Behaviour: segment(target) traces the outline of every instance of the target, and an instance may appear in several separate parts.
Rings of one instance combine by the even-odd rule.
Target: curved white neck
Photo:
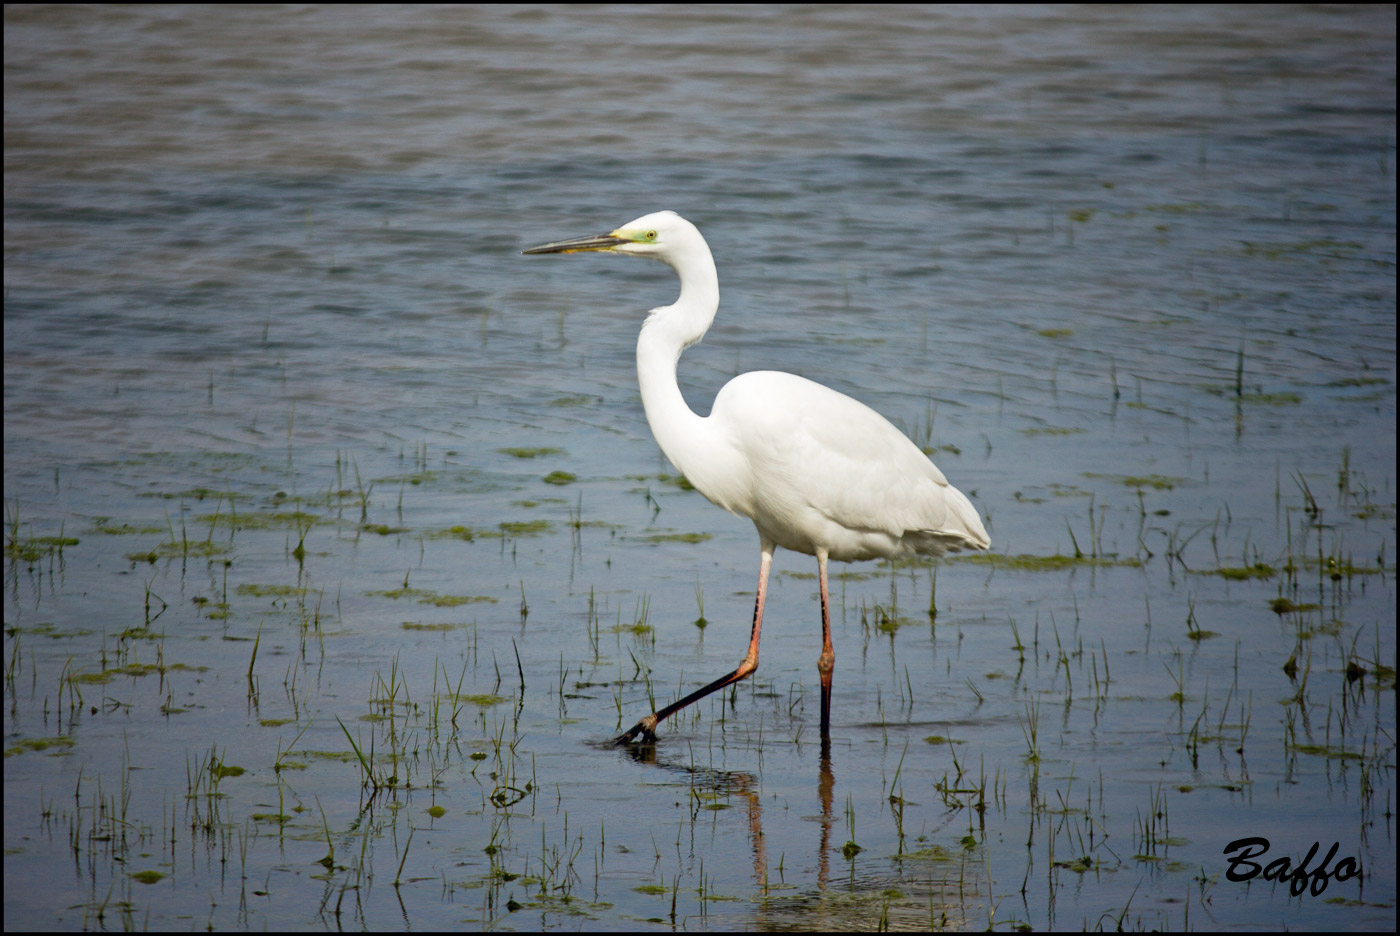
[[[702,453],[707,448],[705,420],[690,409],[681,394],[676,377],[677,363],[683,350],[701,339],[713,321],[719,302],[718,277],[712,256],[707,246],[697,236],[698,244],[683,252],[683,259],[665,258],[680,277],[681,295],[674,304],[653,309],[642,326],[637,345],[637,365],[639,385],[647,420],[662,451],[675,467],[685,475],[688,463],[695,464],[690,455]]]

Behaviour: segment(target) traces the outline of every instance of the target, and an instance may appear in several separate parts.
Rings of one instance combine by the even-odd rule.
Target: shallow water
[[[5,9],[6,927],[497,927],[502,928],[1095,927],[1394,929],[1395,404],[1394,9],[848,9]],[[715,329],[681,361],[681,387],[699,412],[733,373],[767,367],[799,372],[863,399],[910,433],[983,512],[994,561],[954,561],[932,568],[853,565],[832,583],[837,661],[831,750],[818,744],[816,583],[811,558],[779,552],[757,676],[668,723],[655,750],[622,752],[604,742],[658,704],[730,670],[743,652],[758,557],[753,529],[685,488],[658,452],[640,410],[632,354],[641,314],[675,295],[665,267],[596,257],[520,257],[523,247],[603,229],[666,206],[696,221],[714,249],[724,296]],[[1255,835],[1297,860],[1317,841],[1363,868],[1317,895],[1227,878],[1226,845]]]

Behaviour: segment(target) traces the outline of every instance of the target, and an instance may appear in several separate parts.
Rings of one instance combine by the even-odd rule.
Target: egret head
[[[704,243],[696,227],[673,211],[665,210],[642,216],[608,233],[574,238],[546,244],[525,250],[524,254],[591,252],[604,252],[649,257],[669,262],[681,249]]]

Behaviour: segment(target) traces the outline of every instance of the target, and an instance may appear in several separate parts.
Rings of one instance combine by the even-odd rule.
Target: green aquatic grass
[[[463,694],[450,693],[444,693],[442,698],[449,701],[465,703],[482,708],[486,708],[510,701],[510,699],[493,693]]]
[[[167,527],[153,524],[143,524],[135,525],[125,522],[115,526],[111,525],[111,518],[105,517],[93,517],[94,526],[90,532],[111,535],[157,535],[167,532]]]
[[[372,590],[364,593],[368,596],[379,596],[393,599],[412,598],[423,604],[428,604],[438,607],[455,607],[467,604],[482,603],[497,603],[499,599],[489,596],[467,595],[444,595],[425,589],[405,586],[397,589],[385,590]]]
[[[87,636],[97,632],[92,629],[59,630],[52,622],[41,622],[28,627],[9,625],[5,625],[5,633],[11,637],[23,635],[61,639]]]
[[[1189,570],[1191,574],[1202,575],[1215,575],[1228,580],[1237,581],[1272,578],[1277,572],[1273,567],[1263,563],[1257,563],[1249,566],[1237,567],[1222,567],[1215,569]]]
[[[1385,385],[1392,383],[1388,378],[1368,376],[1364,377],[1345,378],[1328,382],[1322,385],[1331,388],[1343,388]]]
[[[21,541],[7,541],[4,546],[4,557],[15,561],[34,562],[56,553],[61,554],[64,548],[78,545],[81,540],[71,537],[40,536]]]
[[[911,852],[902,852],[891,856],[894,860],[905,861],[934,862],[948,862],[962,860],[962,856],[942,846],[935,845]]]
[[[1092,472],[1084,472],[1085,477],[1108,480],[1127,486],[1141,489],[1150,487],[1156,490],[1170,490],[1188,480],[1182,477],[1166,476],[1151,474],[1142,476],[1113,474]]]
[[[1287,598],[1276,598],[1269,601],[1270,609],[1275,613],[1280,615],[1297,612],[1307,612],[1321,610],[1322,605],[1313,603],[1295,603]]]
[[[231,496],[227,490],[202,487],[194,487],[179,491],[169,492],[140,492],[135,496],[143,498],[151,498],[167,500],[189,500],[202,501],[208,499],[219,499],[248,500],[252,498],[251,494],[239,493]]]
[[[1086,432],[1086,429],[1077,427],[1059,427],[1048,426],[1044,427],[1029,427],[1020,430],[1021,434],[1028,436],[1038,436],[1042,435],[1055,436],[1064,436],[1081,434]]]
[[[220,511],[216,513],[199,515],[191,518],[189,522],[192,526],[208,529],[216,527],[240,530],[258,530],[309,527],[324,520],[322,516],[298,510],[299,511],[244,511],[236,512]]]
[[[523,537],[549,532],[552,528],[549,521],[541,519],[527,521],[503,522],[498,525],[499,532],[494,534],[482,534],[486,535]]]
[[[965,554],[946,557],[945,562],[979,564],[1020,571],[1060,571],[1081,567],[1121,567],[1140,568],[1143,563],[1136,557],[1121,558],[1110,556],[1068,556],[1057,553],[1046,557],[1027,554],[1007,555],[992,553]]]
[[[393,475],[371,480],[371,488],[375,485],[398,486],[406,484],[416,486],[437,480],[439,476],[438,472],[430,470],[423,470],[401,475]],[[341,491],[343,497],[358,498],[362,497],[359,491]]]
[[[1185,203],[1153,204],[1145,205],[1141,208],[1145,212],[1173,215],[1181,215],[1196,214],[1208,212],[1223,212],[1227,210],[1222,206],[1198,202],[1187,202]]]
[[[516,447],[505,447],[496,449],[497,452],[519,459],[530,459],[538,457],[562,455],[566,454],[564,449],[553,447],[538,447],[534,448]]]
[[[4,757],[7,758],[29,752],[42,752],[54,747],[66,752],[77,744],[73,738],[64,736],[56,736],[53,737],[20,739],[5,748]]]
[[[509,537],[521,538],[551,532],[553,527],[549,521],[541,519],[524,521],[508,521],[500,523],[496,529],[473,528],[463,525],[458,525],[424,534],[429,539],[457,539],[468,542],[478,539],[497,539]]]
[[[1284,406],[1299,405],[1304,401],[1300,394],[1288,391],[1270,392],[1257,391],[1246,392],[1237,384],[1201,384],[1200,389],[1216,397],[1234,399],[1246,404],[1268,406]]]
[[[1348,750],[1333,746],[1314,744],[1293,744],[1291,749],[1300,753],[1336,760],[1352,760],[1361,761],[1365,759],[1363,754],[1357,751]]]
[[[1320,570],[1335,581],[1344,578],[1382,574],[1383,569],[1379,566],[1356,565],[1350,557],[1340,561],[1331,556],[1320,558],[1314,555],[1301,557],[1301,567],[1310,570]],[[1295,571],[1298,566],[1286,566],[1284,571]]]
[[[712,539],[712,534],[703,532],[699,533],[692,532],[688,533],[663,533],[651,534],[641,537],[644,541],[656,543],[667,542],[701,543]]]
[[[489,596],[463,595],[435,595],[435,596],[420,598],[418,603],[430,604],[437,607],[456,607],[467,604],[482,603],[497,603],[499,599]]]
[[[245,583],[237,586],[235,590],[236,594],[254,597],[260,597],[301,598],[306,596],[311,589],[304,586],[276,585],[270,585],[254,583]]]
[[[456,525],[442,530],[427,533],[426,537],[430,539],[457,539],[469,542],[481,535],[487,535],[485,531],[478,530],[462,525]]]
[[[1303,399],[1301,395],[1291,392],[1276,392],[1272,393],[1254,392],[1240,394],[1239,398],[1245,403],[1273,406],[1285,406],[1301,404]]]
[[[96,672],[82,672],[71,675],[68,679],[77,683],[100,685],[107,684],[119,677],[139,678],[154,674],[164,675],[173,671],[208,672],[208,666],[194,666],[182,663],[168,664],[153,664],[132,663]]]
[[[644,482],[655,481],[686,491],[691,491],[695,490],[693,486],[683,475],[671,474],[663,472],[652,475],[625,475],[628,480]]]
[[[1256,256],[1271,260],[1281,260],[1296,256],[1319,256],[1331,259],[1346,259],[1365,248],[1362,243],[1351,241],[1341,241],[1330,238],[1318,238],[1310,240],[1268,243],[1243,241],[1243,252],[1245,256]]]
[[[227,545],[206,540],[188,540],[183,542],[168,542],[162,543],[146,552],[131,553],[125,554],[125,558],[132,562],[143,562],[154,564],[161,559],[182,558],[211,558],[226,554],[231,551]]]
[[[382,536],[394,535],[409,532],[409,527],[396,527],[385,524],[370,524],[366,523],[359,526],[360,531],[375,533]]]
[[[542,505],[568,505],[571,503],[567,498],[559,497],[541,497],[529,499],[511,501],[510,506],[528,509],[533,509]]]

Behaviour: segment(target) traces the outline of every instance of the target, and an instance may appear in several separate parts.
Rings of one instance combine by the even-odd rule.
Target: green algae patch
[[[1377,575],[1383,573],[1380,566],[1356,566],[1350,558],[1339,562],[1336,558],[1330,556],[1320,559],[1316,556],[1301,557],[1301,563],[1303,567],[1312,570],[1321,570],[1334,581],[1338,581],[1345,577]],[[1285,571],[1296,571],[1297,565],[1285,566]]]
[[[466,526],[456,525],[443,530],[428,533],[427,537],[431,539],[459,539],[468,542],[473,541],[481,532]]]
[[[935,862],[946,862],[961,859],[945,847],[936,845],[911,852],[902,852],[891,857],[895,860],[906,861]]]
[[[4,757],[7,758],[29,752],[42,752],[54,748],[59,748],[64,754],[76,744],[72,738],[64,736],[54,736],[52,737],[23,739],[5,748]]]
[[[147,552],[125,554],[125,558],[133,562],[143,562],[154,564],[161,559],[182,558],[210,558],[228,553],[229,549],[226,545],[208,540],[187,540],[183,542],[166,542],[158,545]]]
[[[1020,430],[1023,435],[1030,436],[1038,436],[1042,435],[1055,436],[1064,436],[1082,434],[1088,430],[1076,427],[1059,427],[1047,426],[1045,427],[1031,427]]]
[[[557,470],[551,472],[542,479],[545,483],[560,486],[570,484],[577,480],[577,475],[565,471]]]
[[[52,622],[41,622],[28,627],[9,625],[5,626],[5,633],[11,636],[27,635],[52,639],[61,639],[88,636],[96,632],[89,629],[59,630]]]
[[[480,603],[497,603],[498,599],[490,596],[456,595],[442,595],[429,590],[410,587],[403,587],[398,589],[388,590],[374,590],[366,592],[366,596],[380,596],[394,599],[405,598],[414,598],[420,603],[441,607],[455,607],[467,604]]]
[[[164,879],[166,875],[160,872],[152,870],[139,871],[129,875],[132,879],[141,884],[146,885],[153,885]]]
[[[418,602],[432,605],[436,607],[457,607],[462,605],[480,603],[497,603],[498,599],[490,596],[462,595],[436,595],[428,597],[420,598]]]
[[[229,528],[237,530],[299,529],[308,528],[324,520],[321,516],[300,511],[248,512],[236,512],[224,510],[213,514],[201,515],[191,518],[191,523],[196,526]]]
[[[141,492],[135,496],[143,498],[157,498],[165,500],[186,500],[203,501],[207,499],[230,498],[227,491],[204,487],[200,486],[173,492]],[[250,495],[246,494],[236,495],[246,500]]]
[[[461,694],[447,693],[442,697],[450,701],[470,704],[483,709],[509,701],[509,698],[493,694]]]
[[[360,531],[375,533],[382,536],[387,536],[409,532],[409,527],[397,527],[384,524],[372,524],[366,523],[359,526]]]
[[[417,486],[426,483],[436,481],[438,477],[438,472],[430,470],[426,470],[403,475],[388,476],[374,479],[372,483],[380,485],[402,485],[407,484]],[[347,491],[340,493],[349,497],[360,497],[359,492]]]
[[[665,542],[673,542],[698,543],[710,540],[713,534],[708,533],[692,533],[661,533],[647,535],[641,538],[648,542],[658,543]]]
[[[1386,378],[1369,376],[1365,377],[1344,378],[1325,383],[1323,386],[1334,388],[1345,388],[1384,385],[1389,385],[1390,381]]]
[[[672,486],[684,491],[695,491],[694,486],[682,475],[675,475],[663,472],[653,475],[626,475],[626,479],[643,482],[655,481]]]
[[[1249,566],[1239,567],[1223,567],[1211,570],[1190,570],[1192,574],[1203,575],[1215,575],[1228,580],[1237,581],[1244,581],[1256,579],[1265,580],[1273,577],[1277,572],[1273,567],[1263,563],[1257,563]]]
[[[91,532],[109,535],[157,535],[167,532],[167,527],[156,525],[135,525],[123,523],[117,526],[112,526],[109,517],[93,517],[94,526]]]
[[[1347,750],[1334,746],[1311,744],[1294,744],[1291,749],[1300,753],[1336,760],[1351,760],[1362,761],[1366,759],[1361,752]]]
[[[78,545],[81,540],[71,537],[61,537],[42,536],[30,538],[24,541],[11,540],[4,543],[4,556],[13,561],[32,563],[56,553],[60,555],[65,547]]]
[[[525,521],[508,521],[500,523],[495,530],[485,529],[476,529],[459,525],[427,534],[428,539],[458,539],[469,542],[479,539],[501,539],[509,537],[517,538],[536,535],[552,531],[552,526],[549,521],[540,519]]]
[[[654,632],[654,628],[652,626],[643,622],[636,622],[625,624],[617,624],[605,629],[607,633],[619,634],[626,633],[639,637],[643,637]]]
[[[1348,259],[1365,247],[1361,243],[1352,241],[1341,241],[1330,238],[1322,238],[1300,241],[1266,243],[1243,241],[1243,255],[1252,257],[1256,256],[1271,260],[1281,260],[1299,256],[1319,256],[1331,259]]]
[[[1297,405],[1302,403],[1301,395],[1291,392],[1277,392],[1269,393],[1258,392],[1254,393],[1245,393],[1238,395],[1242,402],[1255,405],[1282,406]]]
[[[538,457],[561,455],[565,454],[564,449],[553,447],[538,447],[534,448],[516,447],[506,447],[495,450],[498,452],[519,459],[530,459]]]
[[[207,672],[208,666],[193,666],[181,663],[169,664],[152,664],[132,663],[121,667],[88,673],[77,673],[69,677],[74,682],[97,685],[106,684],[119,677],[123,676],[138,678],[154,674],[164,674],[172,671]]]
[[[1322,605],[1314,603],[1296,603],[1287,598],[1277,598],[1271,600],[1269,604],[1272,611],[1279,615],[1297,612],[1308,612],[1321,610]]]
[[[1185,478],[1179,477],[1163,476],[1154,474],[1143,476],[1121,475],[1091,472],[1084,472],[1086,477],[1109,480],[1126,486],[1140,489],[1149,487],[1158,490],[1170,490],[1185,482]]]
[[[300,598],[305,597],[309,589],[303,586],[277,585],[269,585],[253,583],[244,583],[236,587],[236,593],[251,597]]]
[[[551,525],[547,520],[537,520],[513,522],[503,522],[498,525],[500,532],[496,534],[485,534],[488,535],[511,536],[519,537],[530,536],[546,532],[551,529]]]
[[[341,763],[358,763],[360,758],[356,752],[350,751],[305,750],[301,752],[303,757],[334,761]]]
[[[1060,571],[1082,567],[1093,567],[1097,568],[1118,567],[1140,568],[1143,562],[1135,557],[1121,558],[1110,556],[1067,556],[1059,553],[1048,556],[1039,556],[1027,554],[1005,555],[994,553],[978,553],[946,557],[945,562],[980,564],[1020,571]]]

